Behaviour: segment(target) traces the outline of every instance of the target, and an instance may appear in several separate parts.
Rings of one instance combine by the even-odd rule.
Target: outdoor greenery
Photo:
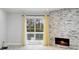
[[[42,23],[41,19],[27,19],[27,32],[43,32],[43,21]],[[35,34],[36,36],[36,40],[42,40],[43,38],[43,34]],[[34,34],[28,34],[27,36],[29,41],[30,40],[31,40],[32,37],[34,37]]]
[[[31,20],[28,20],[27,25],[27,32],[36,32],[34,31],[39,32],[43,32],[43,23],[40,23],[40,18],[39,21],[36,21],[34,26],[34,22],[31,18]],[[36,27],[36,29],[33,28]]]

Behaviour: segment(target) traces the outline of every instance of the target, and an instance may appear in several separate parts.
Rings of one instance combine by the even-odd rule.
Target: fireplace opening
[[[55,44],[59,45],[68,46],[69,46],[69,39],[65,38],[55,38]]]

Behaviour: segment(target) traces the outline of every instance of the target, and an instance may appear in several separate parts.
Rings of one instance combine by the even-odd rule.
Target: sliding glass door
[[[30,17],[32,16],[28,17],[27,17],[26,21],[27,20],[26,24],[27,22],[27,27],[26,25],[27,29],[27,43],[30,44],[36,44],[34,45],[38,44],[42,44],[43,38],[43,27],[44,21],[43,23],[44,18],[41,16],[37,16],[39,17],[35,16]]]

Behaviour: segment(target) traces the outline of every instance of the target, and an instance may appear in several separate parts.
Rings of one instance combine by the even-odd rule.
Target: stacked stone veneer
[[[52,38],[54,44],[55,38],[55,37],[68,38],[70,39],[70,46],[76,47],[74,46],[78,47],[79,45],[79,9],[75,8],[65,8],[63,9],[52,11],[48,14],[50,14],[49,19],[49,36],[51,40]]]

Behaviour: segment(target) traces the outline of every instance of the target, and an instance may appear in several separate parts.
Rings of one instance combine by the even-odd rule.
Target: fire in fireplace
[[[55,44],[66,46],[69,46],[69,39],[65,38],[57,38],[56,36],[55,40]]]

